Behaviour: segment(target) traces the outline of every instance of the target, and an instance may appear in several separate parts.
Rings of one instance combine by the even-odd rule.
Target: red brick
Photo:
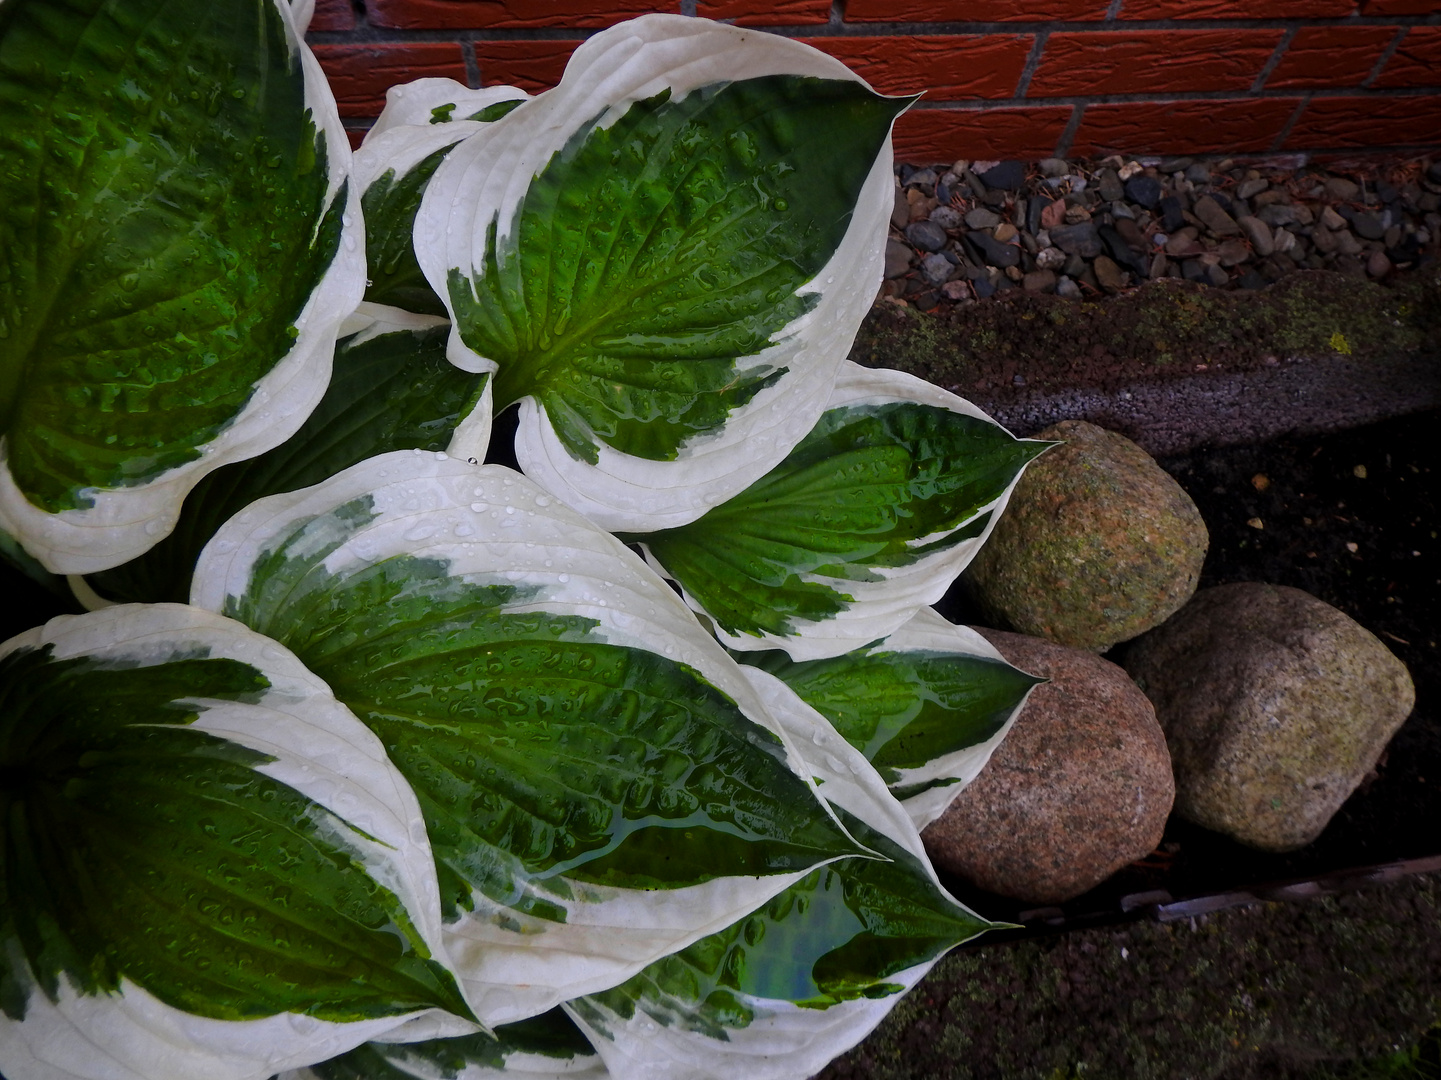
[[[1072,106],[1036,106],[977,110],[913,109],[898,118],[893,137],[896,160],[917,163],[949,162],[962,157],[971,159],[1040,158],[1052,156],[1073,111]]]
[[[1357,87],[1369,75],[1387,46],[1396,35],[1397,27],[1357,26],[1301,27],[1277,66],[1266,81],[1265,89],[1294,88]]]
[[[1265,0],[1264,4],[1255,0],[1124,0],[1118,17],[1125,19],[1139,19],[1282,18],[1306,18],[1345,17],[1355,13],[1358,0]]]
[[[829,19],[832,5],[831,0],[771,0],[767,3],[760,0],[699,0],[696,14],[702,17],[719,20],[729,20],[739,25],[785,25],[826,23]]]
[[[1362,0],[1362,14],[1386,16],[1401,15],[1425,15],[1441,12],[1441,0]]]
[[[346,134],[352,151],[358,150],[368,130],[347,129]]]
[[[534,41],[478,41],[475,46],[482,85],[513,85],[532,93],[547,89],[557,84],[571,55],[581,42],[575,40],[538,40]]]
[[[1085,155],[1114,152],[1133,154],[1154,153],[1172,154],[1186,153],[1262,152],[1269,150],[1296,108],[1296,102],[1288,99],[1237,99],[1170,102],[1143,102],[1086,106],[1070,152]]]
[[[926,93],[926,101],[942,101],[972,98],[1013,98],[1034,38],[1029,35],[955,35],[822,38],[806,39],[808,43],[841,60],[883,94]]]
[[[1374,85],[1383,88],[1441,86],[1441,26],[1411,27],[1397,50],[1388,61],[1380,76]]]
[[[405,29],[592,28],[605,27],[635,16],[655,11],[679,13],[679,0],[651,2],[643,0],[459,0],[366,0],[370,24],[380,27]]]
[[[1047,41],[1041,61],[1027,92],[1028,97],[1064,96],[1121,93],[1160,93],[1202,91],[1248,91],[1284,33],[1279,29],[1263,30],[1165,30],[1053,33]]]
[[[849,0],[844,13],[847,22],[1018,22],[1101,21],[1109,6],[1108,0]]]
[[[375,117],[384,106],[386,90],[393,85],[424,77],[446,77],[465,82],[467,77],[461,44],[452,42],[402,44],[382,43],[359,45],[319,44],[311,47],[328,78],[342,117]]]
[[[1310,150],[1434,144],[1441,141],[1441,96],[1426,96],[1394,98],[1359,95],[1355,96],[1312,99],[1287,139],[1285,148]]]
[[[317,0],[313,17],[308,29],[314,31],[348,31],[356,26],[355,14],[349,0]]]

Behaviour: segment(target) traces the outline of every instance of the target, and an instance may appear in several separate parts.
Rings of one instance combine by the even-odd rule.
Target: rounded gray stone
[[[955,267],[944,255],[936,253],[926,255],[921,264],[921,271],[924,278],[929,282],[936,285],[945,283],[955,271]]]
[[[940,226],[928,220],[922,220],[911,223],[905,230],[906,237],[915,247],[928,252],[937,252],[944,248],[948,238],[944,229]]]
[[[1170,747],[1177,783],[1176,811],[1187,819],[1264,851],[1285,852],[1310,844],[1368,772],[1414,706],[1414,688],[1407,669],[1377,638],[1336,608],[1298,589],[1257,583],[1238,583],[1204,590],[1171,619],[1131,645],[1124,665],[1152,702]]]
[[[963,219],[969,228],[976,229],[992,228],[999,224],[1001,220],[1000,216],[993,211],[983,206],[978,206],[966,213]]]
[[[1175,793],[1165,741],[1149,702],[1119,667],[1090,653],[1023,636],[984,629],[979,631],[1014,665],[1050,680],[1034,689],[1021,713],[980,774],[922,834],[934,863],[992,892],[1034,903],[1058,903],[1086,892],[1123,867],[1153,851],[1160,842]]]
[[[1178,610],[1194,593],[1210,537],[1195,505],[1175,481],[1131,440],[1083,421],[1064,421],[1039,433],[1037,438],[1063,440],[1027,467],[993,533],[965,572],[966,586],[989,620],[1017,631],[1098,652],[1156,626]]]
[[[909,246],[899,241],[891,239],[887,241],[885,249],[885,261],[884,276],[888,279],[901,277],[908,272],[914,259],[914,253]]]

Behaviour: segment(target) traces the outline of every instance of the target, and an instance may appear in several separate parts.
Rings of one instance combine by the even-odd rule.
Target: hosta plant
[[[393,90],[385,114],[352,158],[323,78],[301,40],[309,5],[270,0],[0,0],[0,554],[93,610],[58,617],[0,646],[0,1062],[8,1080],[216,1080],[531,1077],[802,1078],[860,1039],[943,952],[991,925],[945,893],[918,833],[982,767],[1034,685],[977,636],[929,610],[988,534],[1037,444],[1014,439],[966,402],[915,379],[848,365],[845,353],[876,288],[893,190],[888,130],[908,101],[878,96],[839,63],[797,42],[687,18],[651,15],[593,36],[578,49],[559,86],[541,95],[427,80]]]

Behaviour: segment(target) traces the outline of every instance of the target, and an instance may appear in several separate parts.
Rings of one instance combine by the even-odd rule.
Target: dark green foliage
[[[126,977],[175,1008],[216,1019],[243,1020],[290,1011],[340,1021],[391,1015],[436,1005],[469,1015],[450,974],[429,960],[400,900],[372,878],[339,839],[346,829],[314,801],[255,770],[271,758],[189,727],[201,711],[190,699],[255,702],[269,685],[259,671],[236,661],[183,653],[145,666],[108,664],[85,658],[56,661],[47,649],[15,651],[0,661],[0,1002],[11,1018],[23,1018],[33,979],[54,1000],[62,978],[86,995],[117,991]]]
[[[987,520],[980,511],[1001,496],[1016,475],[1047,444],[1018,441],[993,423],[933,406],[901,402],[877,406],[845,407],[827,411],[809,435],[772,471],[740,494],[687,526],[637,537],[727,633],[794,634],[797,622],[822,620],[846,608],[854,598],[809,576],[858,581],[879,581],[878,569],[904,567],[931,553],[982,533]],[[947,536],[922,544],[914,543],[949,530]]]
[[[508,231],[491,222],[486,251],[473,279],[453,269],[448,286],[461,336],[477,352],[498,362],[496,407],[535,395],[571,455],[596,462],[597,439],[625,453],[657,460],[674,459],[685,440],[718,427],[778,373],[763,367],[744,368],[737,361],[763,350],[776,332],[814,306],[816,294],[795,295],[830,260],[849,224],[858,194],[894,117],[908,102],[878,97],[856,82],[776,76],[705,86],[674,102],[667,92],[637,103],[606,130],[584,128],[534,179]]]
[[[176,530],[140,558],[87,579],[100,594],[120,602],[188,601],[192,571],[200,552],[220,525],[258,498],[313,485],[366,458],[397,449],[442,450],[449,444],[455,425],[473,410],[488,376],[461,371],[445,359],[446,327],[415,333],[407,331],[382,335],[356,346],[346,339],[337,347],[333,377],[323,400],[298,432],[284,444],[255,458],[223,467],[205,478],[187,497]]]
[[[344,192],[328,205],[326,147],[306,107],[299,55],[290,51],[278,10],[254,0],[9,0],[0,16],[0,297],[0,427],[8,439],[8,464],[27,499],[51,511],[92,505],[85,488],[139,485],[191,459],[234,418],[251,396],[252,388],[294,345],[295,321],[338,247]]]

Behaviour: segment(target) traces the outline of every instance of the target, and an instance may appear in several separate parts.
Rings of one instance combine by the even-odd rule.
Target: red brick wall
[[[721,19],[799,38],[841,59],[884,93],[926,92],[923,101],[897,122],[897,156],[916,163],[968,158],[1043,157],[1050,155],[1334,152],[1431,150],[1441,145],[1441,0],[319,0],[310,39],[333,84],[347,126],[362,133],[381,107],[387,86],[416,77],[442,74],[476,86],[508,83],[535,92],[555,83],[575,45],[596,30],[645,12],[661,11]]]

